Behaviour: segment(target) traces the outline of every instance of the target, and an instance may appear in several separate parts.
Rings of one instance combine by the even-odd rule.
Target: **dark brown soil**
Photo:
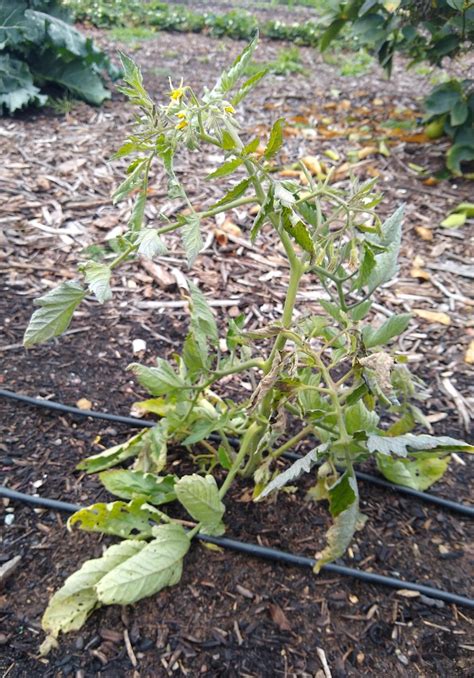
[[[133,607],[98,610],[79,633],[68,634],[47,660],[39,658],[40,618],[49,596],[85,558],[100,555],[102,546],[100,537],[66,532],[64,516],[5,502],[3,507],[14,514],[14,524],[3,528],[2,561],[21,554],[22,562],[0,597],[2,628],[2,669],[10,676],[40,675],[45,676],[150,676],[183,675],[234,676],[315,675],[321,668],[316,648],[323,649],[334,676],[383,675],[468,676],[470,663],[469,636],[471,629],[465,610],[424,598],[406,598],[391,591],[342,578],[276,565],[228,552],[215,552],[196,545],[188,556],[181,584]],[[370,519],[365,529],[357,535],[346,563],[363,569],[419,581],[469,596],[469,524],[458,516],[362,484],[362,508]],[[73,470],[78,460],[95,449],[120,442],[129,432],[123,427],[92,420],[76,420],[4,400],[0,404],[5,430],[1,446],[1,468],[7,485],[22,491],[84,504],[107,496],[96,481]],[[107,334],[98,329],[63,338],[60,343],[18,354],[6,367],[3,384],[10,389],[72,403],[80,397],[88,397],[97,409],[126,413],[139,395],[123,373],[128,357],[118,357],[120,340],[111,344]],[[229,500],[226,518],[229,536],[311,556],[322,547],[327,518],[324,507],[302,502],[303,488],[295,496],[281,495],[276,503],[254,504],[248,501],[248,487],[240,484]],[[466,501],[470,497],[465,469],[454,465],[437,492]],[[29,313],[28,304],[7,294],[8,311],[14,331],[9,339],[19,339]],[[124,644],[124,630],[129,633],[135,668]],[[83,323],[93,326],[97,309],[91,306]],[[163,334],[173,329],[167,321],[154,329]]]
[[[0,665],[3,676],[148,677],[164,676],[323,677],[319,650],[324,652],[333,677],[356,676],[451,677],[472,675],[472,623],[467,610],[420,597],[410,599],[399,593],[342,578],[279,565],[195,545],[188,556],[181,584],[130,608],[104,608],[95,613],[80,632],[66,635],[46,660],[39,657],[41,615],[51,594],[85,559],[99,555],[106,540],[79,532],[67,533],[64,516],[3,501],[1,517],[0,565],[19,554],[21,563],[0,593]],[[110,207],[110,193],[117,180],[117,168],[105,163],[129,130],[131,110],[116,96],[99,113],[79,104],[66,119],[49,113],[22,116],[4,124],[4,209],[0,239],[0,271],[5,281],[0,307],[3,329],[0,346],[3,368],[0,382],[4,388],[72,404],[86,397],[95,409],[128,415],[133,402],[144,397],[124,369],[133,360],[132,339],[143,338],[147,343],[145,362],[178,349],[183,335],[183,310],[164,305],[177,299],[176,287],[165,284],[160,271],[133,270],[146,300],[120,276],[115,282],[116,307],[85,303],[71,328],[76,332],[25,353],[19,344],[31,310],[32,299],[64,278],[72,278],[78,251],[123,222],[128,206]],[[431,174],[441,166],[445,142],[428,145],[401,140],[388,158],[377,156],[356,170],[363,179],[379,171],[386,198],[381,211],[392,212],[402,199],[408,203],[400,273],[394,284],[381,291],[378,302],[397,311],[420,307],[450,314],[450,326],[415,319],[401,343],[413,369],[430,387],[426,407],[437,433],[466,438],[473,371],[463,358],[473,337],[467,231],[446,231],[437,226],[447,211],[470,194],[470,184],[461,180],[424,185],[408,163],[427,165]],[[342,133],[334,137],[297,135],[300,122],[334,115],[332,127],[377,125],[398,107],[417,111],[417,97],[430,85],[398,68],[389,87],[376,69],[361,79],[343,79],[312,50],[301,50],[309,76],[273,77],[245,107],[245,131],[251,134],[256,124],[264,135],[272,119],[282,114],[296,117],[287,141],[288,165],[301,156],[334,147],[342,155],[371,141],[352,142]],[[370,517],[343,562],[350,565],[472,596],[472,527],[465,518],[361,483],[362,510]],[[2,483],[21,491],[83,504],[108,497],[97,481],[74,470],[82,457],[124,440],[130,432],[124,426],[62,416],[2,399],[0,405],[3,434],[0,443]],[[264,235],[257,248],[244,248],[232,240],[223,248],[212,242],[192,270],[207,294],[218,300],[236,299],[233,311],[245,310],[251,327],[272,319],[281,300],[287,275],[269,234]],[[304,482],[295,495],[280,495],[276,503],[252,504],[248,486],[241,482],[227,502],[227,535],[311,556],[322,547],[328,520],[324,506],[303,502]],[[135,58],[144,65],[147,84],[161,96],[167,89],[165,73],[189,75],[197,88],[211,80],[242,46],[232,41],[213,41],[205,36],[162,35],[133,49]],[[431,491],[464,502],[472,501],[472,465],[452,464],[444,480]],[[213,200],[216,189],[202,181],[203,170],[213,162],[191,155],[178,167],[194,198]],[[171,242],[171,257],[159,259],[168,276],[183,257],[178,244]],[[298,302],[304,311],[315,311],[317,291],[310,285]],[[415,255],[423,257],[429,280],[411,274]],[[281,45],[262,43],[258,56],[264,61],[273,58]],[[250,222],[249,214],[233,214],[244,238]],[[156,201],[163,198],[159,175],[153,188]],[[431,240],[419,237],[418,226],[432,233]],[[176,452],[176,463],[190,465]],[[205,225],[211,235],[216,224]]]

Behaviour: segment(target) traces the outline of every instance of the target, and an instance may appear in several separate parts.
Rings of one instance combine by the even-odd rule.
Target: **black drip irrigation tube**
[[[474,599],[432,587],[391,577],[368,572],[336,564],[326,564],[320,570],[328,573],[351,577],[375,585],[380,585],[399,590],[408,590],[416,592],[429,598],[474,609]],[[252,556],[284,564],[310,568],[314,567],[316,560],[310,557],[293,554],[276,549],[225,537],[215,537],[202,534],[197,534],[195,538],[204,543],[209,543],[227,549]],[[0,496],[11,500],[41,508],[50,509],[68,513],[73,513],[83,508],[78,505],[66,502],[25,494],[0,485]]]
[[[98,411],[83,409],[44,399],[27,396],[4,389],[0,389],[0,397],[16,400],[31,405],[83,417],[88,417],[123,424],[137,428],[150,428],[154,426],[155,422],[138,418],[112,414]],[[406,495],[422,501],[428,502],[469,517],[474,518],[474,507],[460,503],[431,494],[400,485],[396,485],[379,477],[362,472],[356,470],[355,475],[359,479],[398,493]],[[282,456],[289,460],[294,461],[300,459],[299,455],[292,453],[286,453]],[[220,436],[211,434],[210,439],[220,441]],[[230,444],[238,444],[238,440],[229,439]]]

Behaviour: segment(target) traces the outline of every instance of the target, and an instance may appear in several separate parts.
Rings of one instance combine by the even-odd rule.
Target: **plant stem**
[[[228,490],[236,474],[237,474],[246,455],[254,446],[254,439],[261,429],[261,425],[255,421],[250,424],[245,433],[242,440],[239,451],[225,480],[219,491],[219,496],[221,500],[224,497]]]
[[[308,434],[313,432],[314,428],[312,424],[309,424],[301,430],[286,442],[276,449],[271,452],[271,457],[276,459],[278,458],[308,435]]]

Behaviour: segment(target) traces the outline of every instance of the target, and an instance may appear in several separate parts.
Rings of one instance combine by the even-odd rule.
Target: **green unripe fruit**
[[[426,126],[424,131],[427,136],[431,139],[437,139],[444,135],[444,127],[446,116],[441,117],[436,119],[431,122]]]

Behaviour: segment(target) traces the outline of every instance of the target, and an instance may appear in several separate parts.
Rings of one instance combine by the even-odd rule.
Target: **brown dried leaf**
[[[424,309],[417,309],[415,308],[411,310],[413,314],[431,323],[439,323],[448,326],[451,324],[451,319],[449,315],[443,312],[437,312],[431,311]]]
[[[270,616],[273,622],[278,626],[281,631],[290,631],[292,630],[289,622],[281,607],[276,604],[269,604],[269,610]]]
[[[423,240],[428,241],[432,241],[433,239],[433,234],[432,230],[426,227],[422,226],[416,226],[415,229],[416,232]]]
[[[86,398],[80,398],[76,403],[76,405],[79,409],[84,410],[90,410],[92,407],[92,403]]]

